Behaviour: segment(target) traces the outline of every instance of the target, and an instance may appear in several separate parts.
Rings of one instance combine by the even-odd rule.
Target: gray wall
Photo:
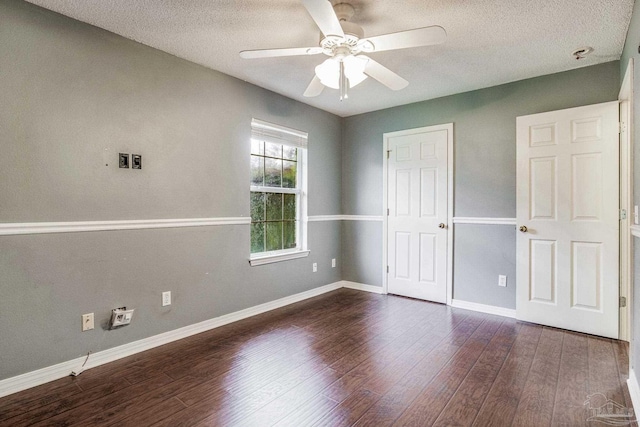
[[[640,87],[640,56],[637,49],[640,44],[640,3],[635,2],[632,16],[625,44],[620,62],[620,77],[621,83],[627,69],[629,60],[633,58],[634,64],[634,78],[633,121],[632,125],[633,139],[634,173],[633,184],[634,188],[633,205],[640,205]],[[631,367],[637,372],[640,365],[640,241],[634,237],[634,275],[632,287],[632,340],[630,344],[630,357]]]
[[[342,202],[344,215],[381,215],[383,203],[382,185],[383,179],[383,133],[419,127],[454,122],[455,158],[454,215],[462,217],[515,217],[516,152],[515,139],[516,117],[523,115],[615,100],[619,90],[619,63],[617,61],[604,64],[512,83],[499,86],[351,117],[343,119],[343,173]],[[456,226],[454,244],[454,298],[515,309],[515,230],[511,227],[483,225]],[[356,243],[350,242],[345,234],[342,244],[345,249],[377,248],[375,254],[367,257],[351,255],[351,263],[343,267],[343,278],[376,286],[382,285],[382,226],[379,222],[376,229],[368,226],[366,234],[358,234]],[[509,285],[505,288],[497,288],[497,274],[508,274]],[[478,251],[477,248],[490,248],[490,252]]]
[[[107,220],[249,216],[249,137],[252,116],[309,132],[309,215],[341,214],[340,118],[235,79],[18,0],[0,0],[0,150],[0,222]],[[249,267],[249,225],[16,236],[0,236],[0,380],[94,352],[341,280],[341,261],[335,269],[330,268],[330,258],[341,258],[340,222],[309,222],[310,257],[258,267]],[[112,309],[121,306],[136,308],[133,325],[112,332],[102,329]],[[118,151],[143,154],[143,170],[118,169],[116,161]],[[96,313],[96,330],[80,333],[81,313]],[[173,305],[160,307],[161,291],[172,290]],[[103,150],[111,152],[109,167],[103,164]],[[319,262],[319,273],[311,274],[311,263]]]

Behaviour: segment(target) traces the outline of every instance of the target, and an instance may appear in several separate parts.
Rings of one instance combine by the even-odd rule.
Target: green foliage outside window
[[[297,148],[260,141],[252,140],[251,163],[251,186],[272,187],[274,191],[252,191],[250,204],[251,216],[251,253],[256,253],[295,248],[297,244],[297,194],[281,193],[277,189],[295,189],[297,184],[297,166],[298,152]]]

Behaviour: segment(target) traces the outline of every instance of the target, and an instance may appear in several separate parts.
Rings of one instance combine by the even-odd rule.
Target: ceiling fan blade
[[[445,29],[439,26],[432,26],[421,28],[371,37],[366,39],[374,45],[374,52],[389,50],[400,49],[440,44],[446,40],[447,35]]]
[[[400,90],[406,87],[410,83],[397,74],[367,56],[359,55],[361,57],[368,59],[367,63],[364,70],[364,73],[378,81],[393,90]]]
[[[244,59],[269,58],[272,57],[297,56],[308,55],[314,55],[322,53],[323,49],[320,47],[305,47],[301,48],[292,48],[272,49],[252,50],[240,51],[240,57]]]
[[[314,76],[314,77],[308,86],[303,95],[303,96],[308,97],[315,97],[321,94],[324,88],[324,85],[322,84],[320,79],[316,76]]]
[[[303,4],[321,31],[326,36],[332,35],[344,37],[344,33],[330,1],[326,0],[302,0]]]

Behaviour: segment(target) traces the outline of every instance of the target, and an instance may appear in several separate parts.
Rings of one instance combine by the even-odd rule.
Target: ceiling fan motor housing
[[[333,6],[341,27],[344,33],[344,38],[340,36],[332,35],[325,36],[320,34],[320,44],[325,54],[332,57],[342,57],[350,55],[355,55],[363,51],[373,51],[373,45],[369,42],[360,42],[364,37],[364,32],[361,26],[349,21],[353,17],[355,10],[349,3],[338,3]]]

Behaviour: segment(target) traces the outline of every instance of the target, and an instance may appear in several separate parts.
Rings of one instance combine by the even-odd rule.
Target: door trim
[[[430,131],[447,130],[447,166],[448,170],[447,177],[447,267],[446,275],[447,291],[446,301],[447,305],[451,305],[452,301],[453,277],[453,207],[454,185],[454,128],[453,123],[429,126],[385,133],[383,135],[383,208],[382,212],[383,218],[383,234],[382,238],[383,250],[382,281],[384,294],[388,294],[388,277],[387,273],[388,259],[387,239],[388,227],[388,217],[387,213],[388,205],[388,190],[387,186],[388,162],[387,153],[388,151],[389,139],[393,137],[403,136]]]
[[[623,109],[626,117],[626,132],[620,131],[620,209],[627,209],[627,220],[621,220],[620,235],[620,296],[627,298],[627,306],[619,310],[619,339],[630,342],[632,338],[633,296],[632,284],[633,280],[633,218],[633,113],[633,87],[634,65],[633,58],[630,57],[618,97],[620,104],[620,119],[622,123]]]

